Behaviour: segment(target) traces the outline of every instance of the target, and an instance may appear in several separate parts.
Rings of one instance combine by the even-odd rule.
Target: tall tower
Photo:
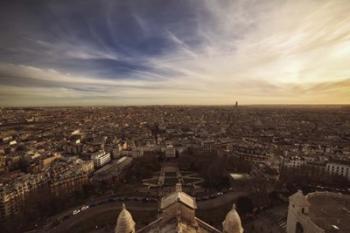
[[[304,226],[310,223],[307,223],[308,220],[307,216],[308,216],[310,204],[307,199],[306,197],[301,190],[297,190],[299,191],[289,197],[289,203],[287,221],[287,233],[300,233],[304,232]]]

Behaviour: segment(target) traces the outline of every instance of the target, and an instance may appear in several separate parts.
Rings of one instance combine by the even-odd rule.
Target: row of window
[[[344,175],[348,175],[350,170],[350,167],[338,166],[334,166],[330,165],[332,166],[327,166],[327,170],[332,173],[342,174]]]

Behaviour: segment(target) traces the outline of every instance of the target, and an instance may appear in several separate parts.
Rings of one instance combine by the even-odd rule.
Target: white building
[[[283,158],[282,163],[283,167],[291,168],[295,168],[305,165],[307,163],[307,159],[306,161],[303,157],[295,156],[294,156],[287,158]]]
[[[106,164],[111,161],[111,157],[110,153],[107,153],[103,151],[100,151],[96,153],[91,156],[92,161],[93,160],[95,168],[98,168],[104,166]]]
[[[165,150],[165,157],[168,158],[175,158],[176,156],[176,150],[173,145],[168,145]]]
[[[287,224],[287,233],[328,233],[333,232],[342,233],[346,233],[350,232],[350,226],[348,223],[349,219],[350,195],[343,195],[339,193],[323,192],[316,192],[305,195],[300,191],[299,191],[291,196],[290,195],[289,202]]]
[[[327,163],[326,167],[326,171],[332,175],[337,175],[346,177],[349,181],[350,179],[350,163],[348,163],[341,161],[333,161],[335,162],[331,162]]]

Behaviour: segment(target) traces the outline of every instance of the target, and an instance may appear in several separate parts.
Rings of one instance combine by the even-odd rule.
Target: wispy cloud
[[[51,104],[89,104],[230,104],[236,98],[245,103],[349,103],[350,53],[350,2],[346,0],[281,1],[277,0],[193,1],[161,1],[152,0],[152,4],[145,4],[138,1],[93,1],[79,2],[69,5],[63,2],[42,2],[35,6],[9,4],[3,11],[0,26],[8,32],[0,41],[0,104]],[[45,96],[46,101],[38,101],[38,96]],[[16,11],[21,15],[10,15]]]

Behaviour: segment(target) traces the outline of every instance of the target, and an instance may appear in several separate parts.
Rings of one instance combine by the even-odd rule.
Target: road
[[[117,201],[115,202],[107,203],[96,207],[90,208],[75,215],[65,220],[60,224],[50,229],[44,227],[44,232],[56,233],[60,233],[67,232],[71,228],[76,225],[84,222],[85,220],[104,213],[111,211],[115,212],[116,220],[121,208],[122,202]],[[132,201],[128,201],[130,202],[126,202],[127,208],[131,211],[153,211],[158,209],[158,203],[143,203]]]
[[[203,210],[208,210],[212,209],[225,205],[225,204],[230,205],[240,197],[247,195],[247,193],[245,192],[227,192],[221,196],[217,197],[216,198],[202,201],[197,201],[197,203],[198,209]]]

